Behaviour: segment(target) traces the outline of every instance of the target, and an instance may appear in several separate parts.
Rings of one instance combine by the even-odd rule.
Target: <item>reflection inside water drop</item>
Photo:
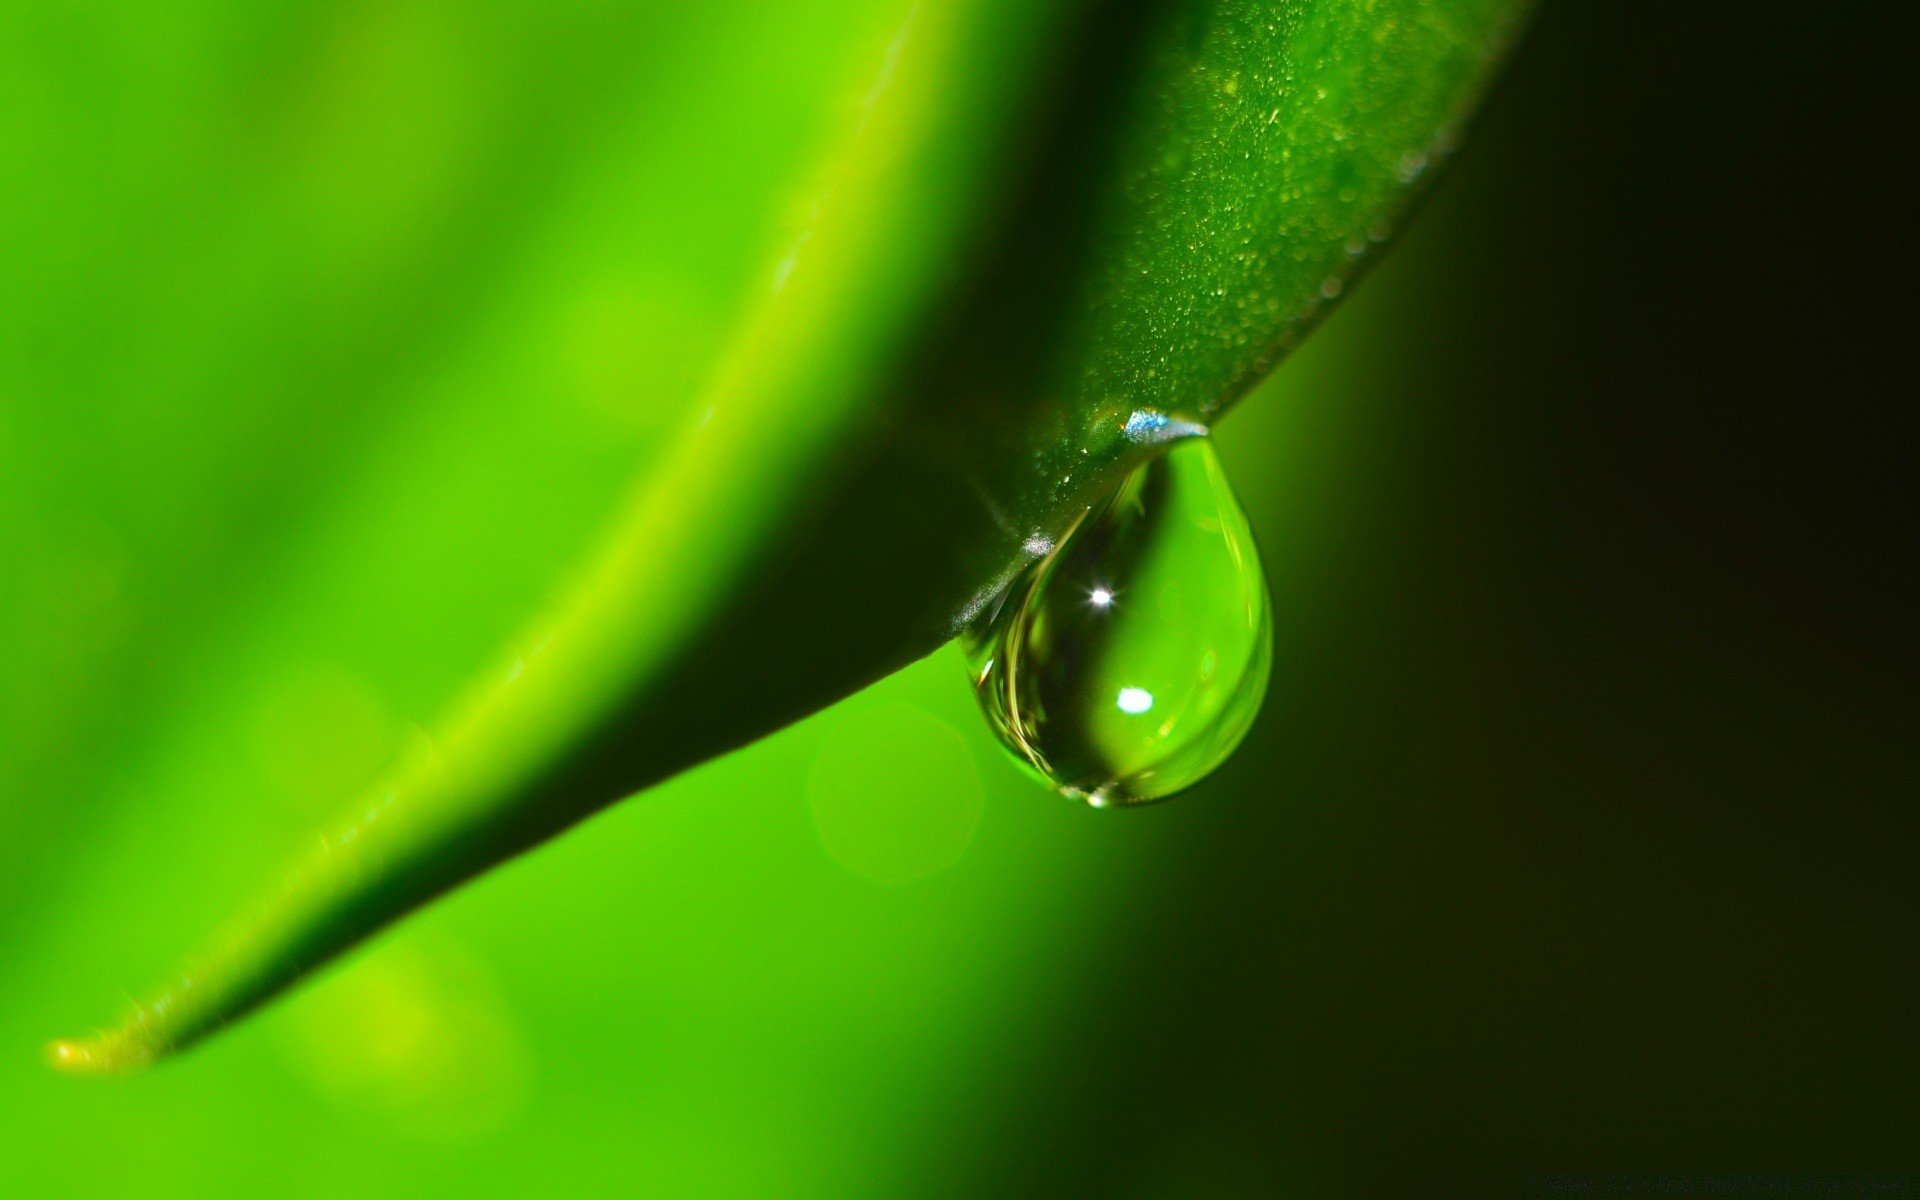
[[[1028,566],[962,638],[982,708],[1003,744],[1058,791],[1101,808],[1157,800],[1197,783],[1228,757],[1244,737],[1261,705],[1271,664],[1271,626],[1267,592],[1250,530],[1210,441],[1194,437],[1133,472],[1106,502],[1092,510],[1052,553]]]

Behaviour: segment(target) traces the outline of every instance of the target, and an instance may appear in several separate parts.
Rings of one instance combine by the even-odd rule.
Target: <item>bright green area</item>
[[[237,750],[231,680],[255,673],[294,725],[332,662],[382,664],[355,684],[382,713],[427,722],[578,559],[620,491],[660,452],[662,424],[678,418],[778,228],[850,67],[884,47],[886,3],[759,15],[676,5],[315,5],[263,15],[247,5],[89,20],[68,4],[12,5],[0,19],[0,163],[0,463],[0,636],[10,660],[0,701],[0,795],[62,799],[0,808],[0,880],[14,880],[37,851],[52,856],[129,752],[96,753],[108,737],[140,742],[155,759],[217,761],[230,795],[272,795],[272,768]],[[337,765],[383,766],[399,736],[349,721],[366,745],[323,753]],[[309,802],[306,822],[341,803],[345,788]]]
[[[953,1161],[955,1129],[1017,1087],[1054,1024],[1073,1018],[1075,970],[1102,952],[1101,894],[1156,851],[1154,825],[1112,823],[1052,801],[999,759],[950,650],[831,711],[685,777],[459,894],[273,1012],[162,1071],[130,1080],[74,1081],[45,1072],[37,1048],[159,977],[393,759],[432,759],[440,712],[567,573],[709,379],[746,297],[810,203],[807,178],[890,47],[901,5],[418,4],[177,5],[159,13],[20,3],[0,12],[0,891],[0,1194],[525,1194],[567,1178],[601,1194],[890,1195],[922,1188]],[[1257,527],[1311,483],[1244,482]],[[924,796],[900,785],[932,762],[948,764]],[[874,803],[890,787],[921,816],[909,820]],[[1283,433],[1255,446],[1297,459]]]

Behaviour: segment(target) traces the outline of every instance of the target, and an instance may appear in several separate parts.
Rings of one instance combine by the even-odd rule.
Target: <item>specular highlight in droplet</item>
[[[1059,792],[1101,808],[1159,800],[1198,782],[1228,758],[1245,736],[1260,708],[1271,669],[1271,608],[1251,532],[1210,440],[1186,439],[1129,475],[1109,499],[1089,512],[1052,552],[1025,569],[961,639],[986,719],[1009,750]]]

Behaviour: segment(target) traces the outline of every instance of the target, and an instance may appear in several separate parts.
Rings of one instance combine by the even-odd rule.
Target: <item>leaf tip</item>
[[[60,1039],[48,1043],[45,1049],[45,1059],[50,1067],[65,1074],[126,1074],[141,1070],[153,1061],[152,1051],[121,1034],[101,1034],[90,1038]]]

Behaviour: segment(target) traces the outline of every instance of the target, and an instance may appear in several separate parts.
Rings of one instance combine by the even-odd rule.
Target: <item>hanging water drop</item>
[[[1198,782],[1229,757],[1249,730],[1264,696],[1273,653],[1269,601],[1251,532],[1210,440],[1184,440],[1129,475],[1107,501],[1091,510],[1055,549],[1026,568],[962,639],[983,711],[1004,745],[1059,792],[1098,807],[1137,804],[1166,797]]]

